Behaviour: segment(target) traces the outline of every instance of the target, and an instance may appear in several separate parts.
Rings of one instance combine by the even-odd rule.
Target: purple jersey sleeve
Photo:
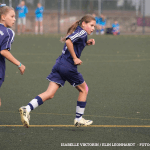
[[[85,39],[83,38],[87,39],[87,32],[84,30],[79,31],[81,32],[75,32],[70,35],[69,34],[66,38],[66,40],[69,39],[74,43],[79,40],[81,39]]]
[[[11,48],[11,45],[14,40],[15,33],[14,32],[14,31],[8,28],[7,28],[5,37],[2,42],[1,45],[1,50],[0,51],[3,50],[8,49],[10,52]]]

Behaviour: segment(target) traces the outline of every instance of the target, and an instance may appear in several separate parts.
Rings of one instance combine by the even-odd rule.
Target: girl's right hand
[[[81,65],[82,61],[78,58],[74,58],[76,59],[73,59],[74,63],[74,65]]]
[[[22,63],[21,67],[19,67],[20,73],[22,75],[23,75],[25,71],[25,67]]]

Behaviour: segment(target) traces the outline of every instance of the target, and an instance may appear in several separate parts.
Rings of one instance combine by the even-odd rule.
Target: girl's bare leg
[[[86,83],[85,82],[83,83],[80,85],[79,85],[76,87],[79,92],[79,93],[76,109],[76,116],[74,120],[74,125],[79,127],[79,126],[83,125],[87,126],[92,124],[94,122],[91,120],[84,120],[86,119],[82,118],[83,113],[84,114],[86,104],[86,100],[88,92],[88,87]]]
[[[56,92],[59,88],[60,87],[57,83],[53,82],[50,82],[48,87],[46,91],[38,95],[38,96],[42,98],[43,102],[45,102],[45,101],[53,98]]]
[[[36,21],[35,24],[35,34],[38,34],[38,21]]]
[[[20,34],[20,25],[18,25],[18,34]]]
[[[30,101],[27,106],[25,106],[28,112],[31,112],[29,111],[33,110],[44,103],[42,102],[46,102],[45,101],[53,98],[56,92],[60,86],[54,82],[50,82],[48,87],[46,91],[40,94]]]
[[[43,21],[41,21],[40,24],[40,34],[43,34]]]
[[[87,97],[88,91],[87,87],[88,89],[86,82],[84,82],[80,85],[76,86],[76,88],[79,92],[78,101],[80,101],[85,102]]]
[[[26,32],[25,31],[25,25],[22,25],[22,33]]]
[[[20,108],[19,109],[20,114],[22,123],[24,126],[28,128],[29,126],[30,114],[29,116],[30,111],[36,108],[45,102],[45,101],[54,97],[54,95],[58,89],[59,87],[59,85],[53,82],[50,82],[48,87],[46,91],[41,94],[40,94],[30,101],[27,106],[24,106]]]

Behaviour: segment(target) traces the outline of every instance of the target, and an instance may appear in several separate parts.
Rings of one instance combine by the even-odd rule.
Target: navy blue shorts
[[[3,81],[0,77],[0,88],[2,85]]]
[[[72,85],[75,86],[82,84],[84,81],[82,74],[78,72],[76,67],[68,67],[62,64],[58,63],[57,63],[53,66],[52,71],[48,76],[47,79],[50,81],[54,82],[62,86],[64,86],[66,80],[67,81]]]

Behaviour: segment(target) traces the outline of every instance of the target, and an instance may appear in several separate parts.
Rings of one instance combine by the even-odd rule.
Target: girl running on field
[[[86,125],[90,125],[94,122],[91,120],[85,120],[82,116],[84,113],[85,108],[86,104],[86,100],[88,92],[88,87],[81,74],[77,70],[77,65],[81,65],[82,61],[80,59],[81,53],[85,46],[88,45],[94,45],[96,40],[92,39],[87,40],[87,35],[89,35],[94,31],[96,22],[94,17],[91,15],[86,15],[77,21],[68,29],[66,37],[63,38],[62,41],[65,41],[64,47],[62,53],[62,55],[58,57],[55,64],[52,69],[52,71],[48,76],[47,78],[50,82],[48,87],[46,91],[40,94],[30,101],[27,106],[22,106],[19,110],[22,122],[25,127],[29,127],[29,121],[30,117],[29,113],[34,109],[44,103],[45,101],[53,98],[56,92],[59,88],[59,87],[64,86],[65,82],[66,81],[67,81],[79,91],[79,94],[76,109],[76,116],[74,120],[74,125],[79,127],[79,126],[83,125],[88,126]]]
[[[12,29],[10,29],[14,24],[16,20],[15,17],[15,12],[13,8],[8,6],[5,5],[7,4],[0,4],[0,88],[4,81],[5,73],[5,58],[9,60],[11,62],[17,66],[20,71],[21,74],[23,74],[25,70],[25,66],[21,64],[18,60],[14,58],[12,54],[10,53],[11,47],[11,45],[14,40],[15,33],[14,32]]]

